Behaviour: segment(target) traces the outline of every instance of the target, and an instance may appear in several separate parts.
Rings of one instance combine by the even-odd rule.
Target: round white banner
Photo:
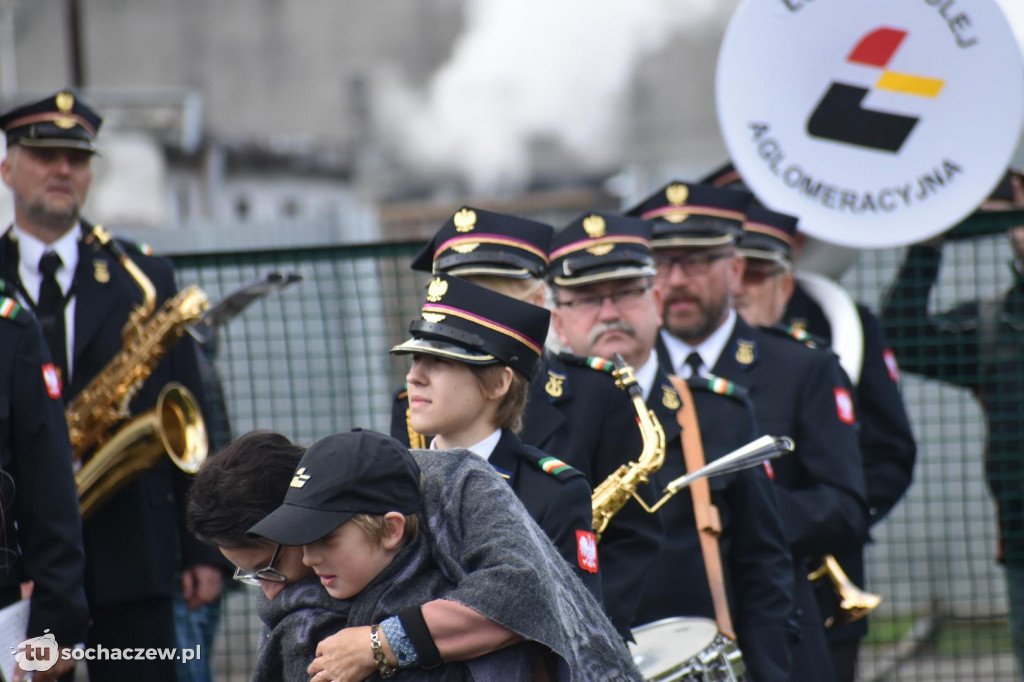
[[[846,246],[876,248],[908,244],[937,234],[961,221],[983,201],[1004,174],[1015,150],[1024,118],[1024,59],[1003,13],[992,0],[744,0],[728,26],[719,57],[716,79],[718,117],[732,161],[759,199],[774,210],[800,216],[800,229],[825,241]]]

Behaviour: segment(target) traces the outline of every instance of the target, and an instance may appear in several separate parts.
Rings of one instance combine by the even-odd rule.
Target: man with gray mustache
[[[555,304],[551,322],[560,341],[578,355],[610,357],[617,352],[634,368],[647,404],[664,427],[667,447],[665,464],[651,482],[655,496],[671,480],[685,473],[680,427],[675,416],[682,404],[654,350],[661,325],[662,296],[653,286],[654,266],[650,222],[634,218],[595,213],[569,224],[552,239],[549,273]],[[791,678],[790,646],[793,570],[778,511],[773,486],[765,470],[760,468],[712,479],[710,497],[722,516],[719,546],[732,617],[750,680],[782,682]],[[715,617],[689,492],[683,491],[658,511],[666,530],[665,545],[657,563],[652,567],[634,626],[674,616]],[[723,394],[714,392],[710,378],[694,376],[688,383],[693,393],[707,460],[712,460],[754,439],[753,413],[742,389],[727,382],[716,382]]]

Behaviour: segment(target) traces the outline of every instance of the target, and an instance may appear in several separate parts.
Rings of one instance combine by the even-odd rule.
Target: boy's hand
[[[370,645],[370,626],[346,628],[320,642],[316,650],[316,657],[307,669],[307,673],[312,676],[311,682],[359,682],[374,674],[376,668]],[[397,660],[383,632],[378,631],[386,660],[392,665],[397,665]]]

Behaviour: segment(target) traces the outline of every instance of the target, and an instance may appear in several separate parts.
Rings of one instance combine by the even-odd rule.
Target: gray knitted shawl
[[[421,604],[442,597],[464,604],[530,641],[541,643],[556,654],[562,682],[642,680],[627,650],[601,608],[533,520],[504,480],[485,461],[465,450],[441,451],[413,450],[422,475],[421,539],[402,550],[386,570],[356,597],[348,600],[334,600],[312,579],[288,587],[271,603],[260,597],[259,613],[265,624],[254,682],[309,680],[305,672],[319,641],[345,627],[375,623],[409,605]],[[463,664],[447,664],[435,670],[405,669],[398,677],[405,680],[443,680],[510,681],[530,679],[524,646],[515,646]]]

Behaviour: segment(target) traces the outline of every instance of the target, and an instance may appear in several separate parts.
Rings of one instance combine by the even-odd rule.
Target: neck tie
[[[56,279],[56,271],[63,265],[59,255],[54,252],[48,252],[41,258],[38,268],[43,277],[36,312],[42,326],[53,363],[59,368],[62,383],[66,381],[66,340],[64,310],[66,302],[62,291]]]
[[[685,361],[685,365],[691,368],[690,378],[701,378],[703,375],[701,371],[703,367],[703,363],[701,357],[698,352],[694,351],[687,356]]]

